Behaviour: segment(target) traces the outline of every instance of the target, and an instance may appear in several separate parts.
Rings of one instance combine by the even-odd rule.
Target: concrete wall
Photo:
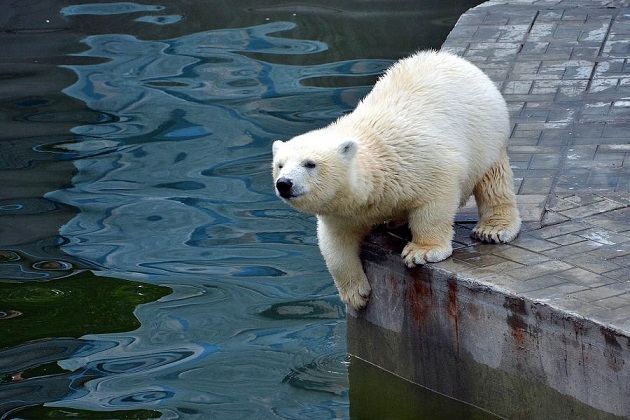
[[[348,310],[348,350],[350,354],[414,383],[508,418],[611,418],[630,415],[630,339],[590,321],[558,312],[546,304],[525,299],[492,285],[464,278],[432,266],[410,269],[405,268],[399,254],[406,241],[383,230],[377,230],[364,246],[363,255],[364,267],[373,289],[368,308],[359,312]],[[364,387],[350,376],[350,390]],[[369,395],[356,396],[355,400],[370,401]]]

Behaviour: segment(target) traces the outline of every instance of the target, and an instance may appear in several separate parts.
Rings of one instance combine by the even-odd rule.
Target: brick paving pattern
[[[513,243],[506,245],[481,244],[468,238],[476,217],[473,207],[466,207],[457,218],[454,257],[436,266],[551,306],[575,316],[588,318],[626,334],[630,334],[630,1],[600,1],[567,0],[549,1],[489,2],[464,14],[442,48],[461,55],[483,69],[499,86],[509,105],[513,129],[508,149],[515,178],[515,186],[524,223],[523,231]]]

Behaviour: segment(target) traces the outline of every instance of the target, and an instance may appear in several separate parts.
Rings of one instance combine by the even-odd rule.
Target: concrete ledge
[[[628,368],[630,340],[624,335],[583,318],[561,313],[548,305],[511,293],[492,284],[474,280],[433,266],[407,270],[401,262],[400,253],[407,240],[379,228],[365,244],[363,254],[365,269],[373,289],[368,307],[359,313],[348,310],[348,353],[416,384],[476,406],[502,417],[513,418],[595,419],[612,418],[630,413],[630,372]],[[351,374],[350,389],[358,387]],[[371,401],[370,397],[362,396],[361,401]]]
[[[630,418],[630,0],[493,0],[468,11],[460,19],[442,47],[469,59],[487,73],[501,90],[509,106],[513,128],[508,150],[514,175],[519,207],[525,223],[519,237],[508,245],[487,245],[471,240],[469,235],[477,217],[473,201],[458,215],[452,257],[446,261],[411,270],[405,268],[399,255],[410,234],[404,230],[377,229],[364,245],[362,259],[373,290],[368,307],[359,313],[348,310],[348,351],[355,357],[414,383],[507,418]],[[351,404],[357,389],[369,391],[360,382],[359,365],[350,369]],[[378,395],[367,395],[358,401],[378,400]]]

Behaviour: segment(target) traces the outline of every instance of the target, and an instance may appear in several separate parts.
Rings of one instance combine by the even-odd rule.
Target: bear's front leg
[[[366,233],[366,229],[351,228],[345,223],[320,216],[318,220],[318,236],[319,246],[329,271],[333,277],[342,301],[354,309],[360,309],[366,306],[371,289],[360,260],[360,244]]]
[[[424,264],[428,262],[437,262],[442,261],[451,256],[452,252],[453,225],[457,204],[446,201],[445,202],[435,203],[423,206],[410,212],[409,219],[409,225],[412,235],[412,241],[405,246],[402,252],[402,256],[405,263],[410,268],[415,266]]]

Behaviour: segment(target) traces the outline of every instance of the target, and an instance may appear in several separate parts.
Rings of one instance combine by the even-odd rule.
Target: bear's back
[[[505,147],[509,134],[509,118],[505,101],[491,80],[479,69],[470,63],[450,53],[428,51],[415,54],[398,62],[387,71],[352,113],[341,118],[336,124],[337,128],[348,128],[355,133],[365,148],[362,152],[371,154],[370,162],[380,162],[380,168],[391,178],[397,178],[403,191],[408,191],[411,187],[402,185],[416,178],[409,175],[421,168],[424,173],[431,172],[433,177],[455,177],[460,184],[463,193],[468,194]]]
[[[411,132],[430,135],[449,136],[455,141],[474,141],[486,135],[489,128],[493,131],[500,130],[502,139],[496,139],[504,145],[509,132],[509,119],[505,101],[492,81],[479,69],[464,59],[446,52],[424,51],[399,61],[386,72],[360,104],[355,111],[362,120],[370,120],[369,116],[376,118],[372,125],[378,125],[380,119],[383,125],[396,126],[396,132],[403,133],[409,128]]]

